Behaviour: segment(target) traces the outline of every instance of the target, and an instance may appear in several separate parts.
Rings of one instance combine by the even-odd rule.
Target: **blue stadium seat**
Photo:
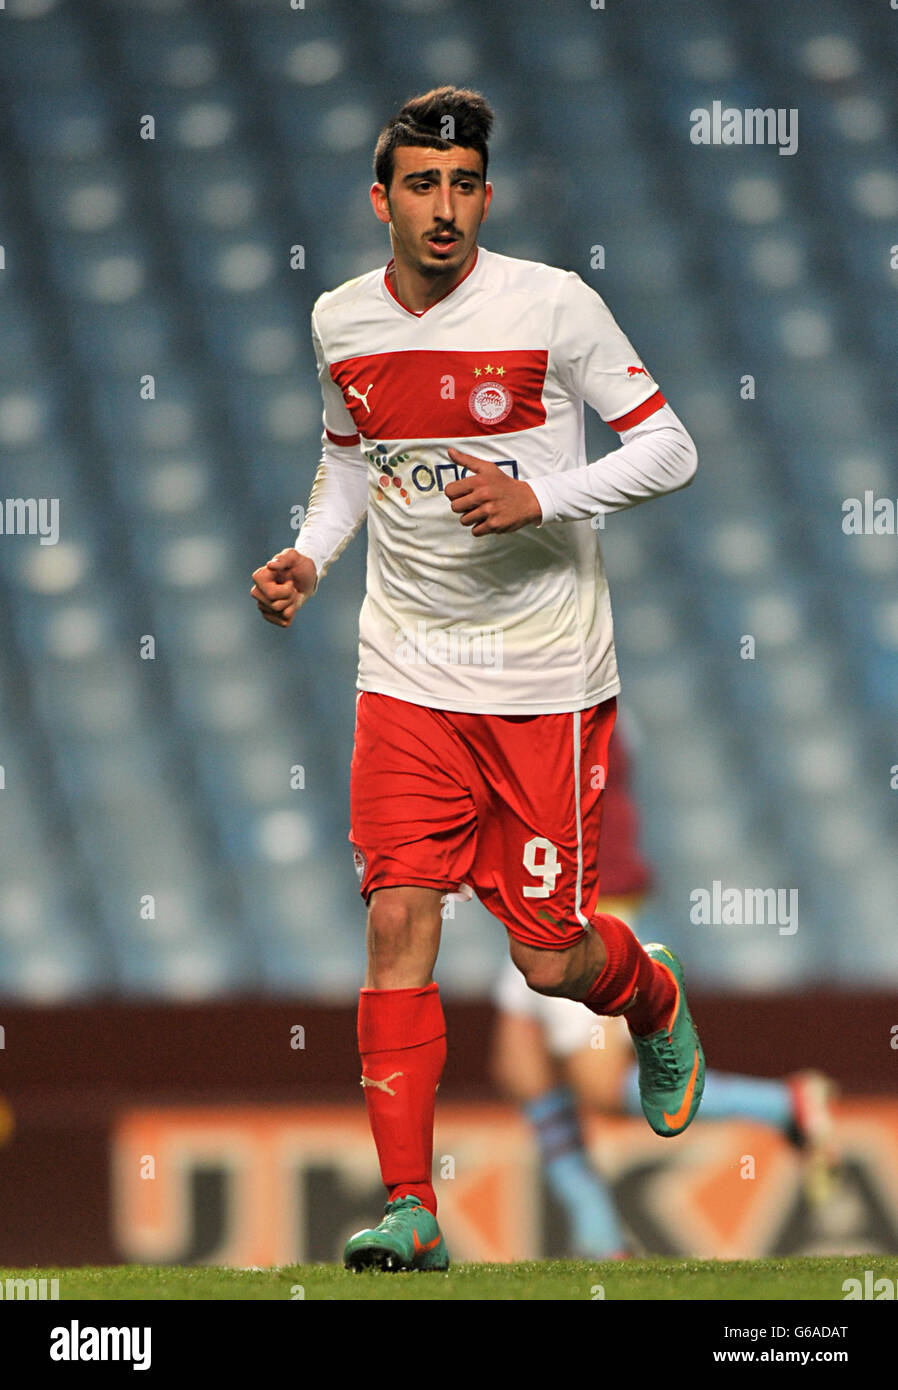
[[[70,96],[89,86],[92,73],[92,49],[75,13],[60,13],[55,6],[47,7],[47,14],[16,15],[12,6],[4,17],[4,41],[0,49],[0,73],[4,87],[18,89],[24,97],[32,98],[36,90],[55,100],[63,92]]]
[[[160,302],[145,302],[96,306],[77,305],[71,315],[73,347],[83,367],[88,370],[93,369],[128,379],[132,385],[149,373],[163,380],[178,342],[178,327],[171,312]]]
[[[28,158],[53,160],[57,164],[100,157],[113,148],[115,138],[110,104],[98,89],[85,84],[66,93],[54,92],[52,101],[36,104],[31,89],[11,98],[9,112],[14,131]]]

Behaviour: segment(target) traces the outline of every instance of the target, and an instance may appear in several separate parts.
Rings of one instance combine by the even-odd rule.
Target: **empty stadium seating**
[[[891,926],[898,885],[891,764],[898,763],[898,538],[844,533],[841,503],[868,490],[897,499],[894,445],[898,272],[889,265],[898,209],[894,75],[898,30],[884,7],[724,3],[547,6],[539,0],[336,0],[294,9],[284,0],[8,0],[0,19],[0,442],[4,496],[59,499],[59,544],[23,535],[0,536],[0,995],[35,1000],[114,994],[190,998],[251,991],[351,997],[361,977],[365,918],[347,838],[358,607],[364,590],[364,530],[335,565],[288,635],[261,622],[248,595],[251,570],[290,541],[318,462],[321,411],[307,320],[318,293],[389,258],[387,237],[368,207],[372,147],[381,124],[411,92],[444,80],[480,85],[499,114],[490,170],[496,196],[482,244],[573,268],[603,295],[697,442],[701,470],[688,492],[609,519],[600,534],[614,603],[624,708],[631,720],[645,841],[658,883],[643,929],[683,949],[693,981],[737,988],[790,988],[824,978],[883,983],[898,978]],[[711,103],[798,108],[798,152],[692,144],[689,112]],[[799,931],[693,924],[689,894],[712,882],[798,890]],[[477,904],[455,904],[439,969],[446,992],[483,994],[504,951],[504,930]],[[594,417],[587,422],[591,458],[616,446],[616,437]]]

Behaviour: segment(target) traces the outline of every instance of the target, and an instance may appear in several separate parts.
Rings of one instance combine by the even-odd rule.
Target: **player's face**
[[[458,147],[443,151],[421,147],[398,147],[394,153],[394,171],[388,195],[381,184],[375,184],[371,191],[375,211],[381,221],[390,224],[394,257],[426,277],[439,277],[461,271],[473,254],[479,227],[486,214],[492,195],[491,185],[484,183],[479,152]]]

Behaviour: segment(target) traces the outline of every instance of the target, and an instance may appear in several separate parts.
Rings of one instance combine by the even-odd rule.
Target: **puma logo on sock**
[[[392,1096],[396,1094],[395,1090],[390,1087],[389,1082],[404,1074],[400,1071],[396,1071],[386,1078],[382,1080],[373,1079],[363,1075],[360,1084],[363,1088],[367,1086],[376,1088],[381,1090]]]

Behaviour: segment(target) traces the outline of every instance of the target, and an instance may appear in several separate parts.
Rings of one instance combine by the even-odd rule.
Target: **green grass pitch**
[[[844,1300],[843,1281],[853,1277],[864,1283],[865,1271],[896,1278],[896,1256],[855,1255],[848,1257],[798,1257],[735,1261],[650,1259],[619,1261],[550,1260],[504,1264],[457,1264],[446,1274],[349,1273],[337,1265],[309,1265],[247,1270],[207,1266],[179,1267],[132,1265],[72,1268],[0,1269],[7,1298],[16,1296],[5,1283],[10,1279],[58,1279],[59,1300],[236,1301],[288,1300],[419,1301],[489,1300],[503,1301],[674,1300],[836,1300]]]

